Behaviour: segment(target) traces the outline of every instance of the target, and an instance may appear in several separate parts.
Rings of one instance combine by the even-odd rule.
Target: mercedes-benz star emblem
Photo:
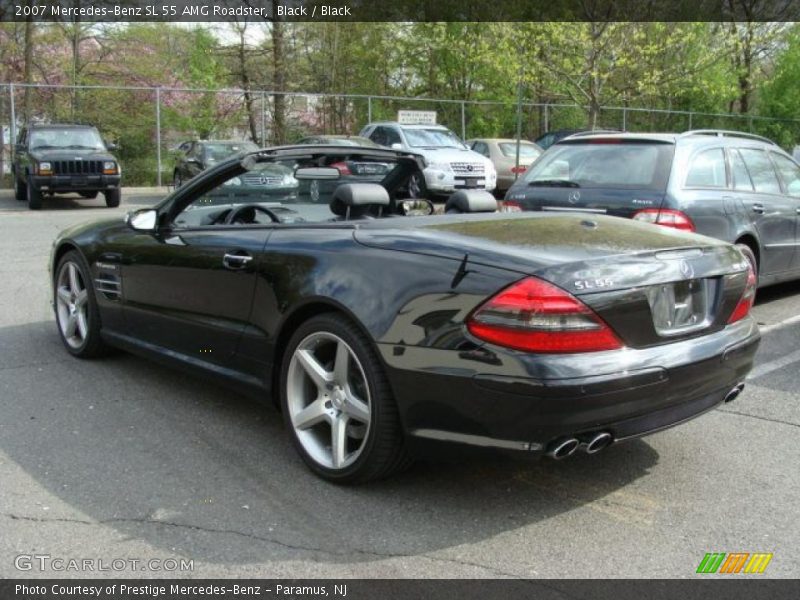
[[[685,260],[682,260],[680,264],[680,271],[687,279],[691,279],[694,275],[694,271],[692,265]]]
[[[580,192],[578,191],[574,191],[569,194],[568,199],[571,204],[576,204],[580,199]]]

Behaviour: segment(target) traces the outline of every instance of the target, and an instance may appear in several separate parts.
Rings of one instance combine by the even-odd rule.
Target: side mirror
[[[403,148],[402,144],[398,143],[392,143],[390,147],[395,150],[402,150]]]
[[[400,212],[405,216],[428,216],[434,214],[434,206],[432,202],[426,199],[417,199],[413,200],[405,200],[400,203]]]
[[[148,232],[152,232],[156,230],[158,215],[158,211],[154,209],[141,209],[127,213],[125,220],[128,226],[135,231]]]
[[[109,151],[115,151],[118,149],[118,145],[112,142],[107,142],[106,145],[106,149]]]

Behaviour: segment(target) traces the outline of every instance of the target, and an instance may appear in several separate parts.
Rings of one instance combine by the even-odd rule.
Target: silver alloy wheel
[[[420,177],[418,174],[413,174],[409,180],[408,187],[408,192],[410,197],[414,199],[422,198],[422,187]]]
[[[311,199],[314,203],[318,203],[320,199],[320,186],[319,181],[315,180],[311,180],[309,187],[309,192]]]
[[[317,464],[330,469],[343,469],[351,465],[360,455],[366,444],[370,430],[371,403],[369,387],[362,367],[356,355],[347,343],[336,335],[326,332],[315,332],[303,339],[294,351],[288,369],[286,384],[286,395],[289,414],[296,436],[307,453]]]
[[[88,291],[77,264],[71,262],[65,262],[58,274],[56,288],[56,307],[58,323],[62,334],[69,346],[78,350],[85,342],[89,332],[88,311]]]

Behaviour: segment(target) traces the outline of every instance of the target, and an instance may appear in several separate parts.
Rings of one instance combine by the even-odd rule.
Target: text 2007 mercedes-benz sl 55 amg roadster
[[[403,151],[339,146],[300,146],[265,149],[223,163],[196,177],[151,209],[66,230],[54,242],[51,263],[55,317],[67,352],[88,359],[113,346],[217,377],[279,405],[292,441],[303,460],[318,475],[336,482],[360,482],[390,475],[420,453],[490,449],[523,456],[563,458],[575,452],[596,453],[611,444],[679,424],[739,395],[760,338],[750,312],[757,282],[747,260],[734,246],[701,236],[597,214],[502,213],[484,190],[460,190],[448,199],[444,214],[434,214],[430,202],[406,200],[408,181],[425,166],[422,157]],[[381,183],[350,181],[333,187],[323,202],[294,193],[283,198],[270,189],[275,164],[287,166],[298,180],[336,181],[344,163],[380,164],[386,173]]]

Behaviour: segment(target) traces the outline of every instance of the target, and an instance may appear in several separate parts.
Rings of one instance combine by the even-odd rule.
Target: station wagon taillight
[[[736,307],[728,320],[728,324],[734,323],[742,319],[748,315],[753,305],[755,297],[757,284],[756,276],[752,267],[748,262],[747,278],[744,292]]]
[[[502,290],[476,309],[467,319],[467,326],[470,333],[481,340],[512,349],[537,353],[576,353],[620,349],[622,343],[607,324],[587,306],[576,297],[556,286],[535,277],[528,277]]]
[[[686,214],[681,211],[672,209],[644,209],[636,212],[633,216],[633,220],[641,221],[674,228],[684,231],[695,232],[695,227],[691,219]]]
[[[519,202],[506,200],[507,201],[498,201],[498,208],[499,212],[522,212],[522,207]]]

